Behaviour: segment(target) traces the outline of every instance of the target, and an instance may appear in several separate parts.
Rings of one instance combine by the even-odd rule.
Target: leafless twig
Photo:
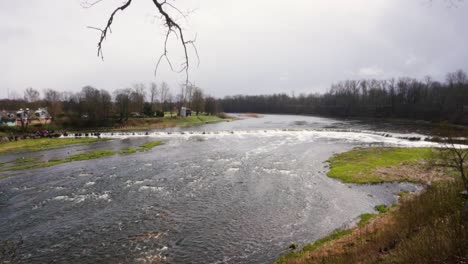
[[[81,6],[84,8],[90,8],[95,5],[103,1],[104,0],[95,0],[93,1],[85,1],[81,2]]]
[[[200,60],[198,51],[195,45],[196,37],[192,40],[188,40],[185,38],[184,31],[178,22],[169,14],[165,8],[165,6],[174,10],[185,18],[187,15],[182,12],[182,11],[166,0],[151,0],[157,9],[159,14],[161,15],[161,19],[164,21],[164,25],[167,29],[164,42],[164,51],[157,61],[155,71],[156,76],[160,64],[164,57],[172,71],[180,73],[185,72],[187,85],[189,82],[189,70],[190,66],[188,49],[187,46],[191,46],[195,53],[199,66]],[[174,35],[183,47],[184,59],[180,69],[174,69],[173,65],[169,59],[167,46],[170,35]],[[107,33],[112,33],[111,28],[114,18],[117,12],[122,11],[129,7],[133,0],[126,0],[124,4],[116,8],[111,14],[104,29],[93,27],[88,27],[88,28],[101,31],[100,39],[98,43],[98,50],[97,55],[103,60],[104,58],[102,49],[102,45],[107,36]],[[86,4],[81,5],[88,8],[104,0],[95,0],[91,2],[86,1]]]

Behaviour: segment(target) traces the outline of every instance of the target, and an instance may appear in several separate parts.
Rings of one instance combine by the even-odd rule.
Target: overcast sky
[[[452,8],[443,0],[400,0],[292,0],[287,1],[265,0],[235,1],[229,0],[182,0],[173,2],[182,10],[195,10],[188,18],[188,23],[182,19],[188,39],[197,33],[197,45],[201,63],[197,69],[195,55],[191,53],[192,65],[189,79],[210,94],[218,97],[237,94],[304,93],[323,92],[335,81],[356,78],[384,78],[398,76],[422,77],[428,75],[443,81],[446,72],[458,69],[468,70],[468,2]],[[86,85],[109,90],[130,87],[134,84],[165,81],[169,83],[175,95],[179,89],[178,84],[184,81],[185,75],[172,73],[166,64],[162,64],[157,79],[154,75],[155,64],[162,51],[164,32],[151,0],[136,0],[126,11],[117,15],[110,35],[104,45],[104,62],[95,55],[99,32],[86,26],[104,27],[110,12],[123,0],[107,0],[89,9],[82,8],[80,0],[15,0],[0,2],[0,98],[7,97],[8,91],[21,97],[25,88],[32,87],[41,91],[45,88],[67,91],[78,91]],[[178,43],[173,39],[169,49],[174,65],[183,62]]]

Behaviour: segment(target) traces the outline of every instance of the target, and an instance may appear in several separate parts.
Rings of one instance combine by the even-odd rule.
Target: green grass
[[[379,214],[369,213],[365,213],[360,215],[358,224],[356,225],[359,227],[363,227],[368,224],[367,223],[378,215]],[[378,205],[373,208],[380,214],[388,212],[389,208],[385,205]]]
[[[15,163],[27,163],[36,161],[36,158],[34,157],[20,157],[22,158],[18,158],[13,161]]]
[[[376,216],[377,216],[377,214],[369,213],[363,213],[365,214],[361,214],[359,218],[360,218],[360,219],[357,225],[359,227],[363,227],[372,219]]]
[[[163,143],[160,141],[151,141],[153,142],[148,142],[141,145],[140,144],[139,151],[146,151],[150,150],[155,147],[160,145]]]
[[[104,157],[111,156],[116,154],[116,152],[109,150],[97,150],[85,153],[75,154],[63,159],[57,159],[46,161],[37,161],[37,158],[32,157],[30,158],[19,158],[13,161],[6,163],[1,163],[0,166],[1,169],[0,172],[13,171],[29,169],[48,167],[70,162],[87,160],[96,159]],[[150,150],[155,147],[164,144],[160,141],[153,141],[142,144],[139,148],[129,148],[121,150],[118,153],[122,155],[126,155]]]
[[[382,204],[383,205],[379,205],[375,206],[375,210],[379,212],[380,213],[385,213],[390,209],[387,206]]]
[[[115,155],[116,153],[110,150],[96,150],[89,152],[72,155],[64,159],[57,159],[46,161],[42,161],[36,162],[34,161],[26,163],[23,163],[9,167],[6,170],[13,171],[38,168],[49,167],[65,163],[76,161],[81,161],[101,158],[103,157]]]
[[[275,263],[280,264],[287,263],[289,260],[302,257],[303,256],[309,252],[316,250],[321,247],[328,242],[335,240],[336,240],[349,234],[353,231],[349,229],[345,229],[347,230],[336,230],[327,236],[320,239],[312,243],[305,245],[302,250],[297,251],[293,251],[286,254],[277,259]]]
[[[117,154],[113,151],[109,150],[96,150],[91,152],[85,153],[72,155],[64,160],[66,161],[64,162],[80,161],[94,159],[100,158],[108,156],[111,156]]]
[[[330,177],[338,179],[344,182],[351,183],[365,184],[368,183],[378,183],[395,181],[395,179],[390,178],[388,179],[380,177],[375,171],[378,167],[386,167],[395,166],[403,163],[407,164],[416,163],[421,160],[432,157],[433,148],[395,148],[373,147],[371,148],[356,148],[348,152],[338,154],[329,159],[330,166],[330,170],[327,175]],[[413,181],[409,176],[405,181]]]
[[[137,152],[139,150],[135,148],[125,148],[127,149],[120,150],[118,153],[122,155],[128,154],[132,154]]]
[[[133,154],[137,152],[142,152],[150,150],[155,147],[164,144],[160,141],[151,141],[153,142],[148,142],[143,144],[138,147],[140,148],[130,148],[124,149],[119,151],[119,154],[124,155],[129,154]]]
[[[78,144],[92,143],[109,139],[87,138],[81,138],[77,139],[73,138],[42,138],[40,139],[29,139],[4,143],[0,144],[0,154],[11,152],[26,152],[47,150],[61,148],[69,145]]]
[[[410,192],[408,191],[401,191],[397,194],[400,198],[404,198],[409,196],[410,194]]]

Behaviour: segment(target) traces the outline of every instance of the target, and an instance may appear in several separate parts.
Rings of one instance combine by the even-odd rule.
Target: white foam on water
[[[173,132],[162,132],[162,131],[147,133],[102,133],[100,137],[120,139],[136,137],[152,137],[162,139],[177,139],[188,140],[195,135],[208,139],[213,139],[229,137],[243,138],[248,137],[257,137],[261,138],[276,137],[281,137],[285,140],[276,144],[283,144],[290,141],[303,142],[303,141],[312,142],[318,139],[328,139],[346,142],[373,144],[374,143],[381,143],[395,146],[408,147],[439,147],[444,145],[439,143],[424,141],[430,137],[425,135],[413,133],[404,134],[398,133],[391,133],[362,130],[343,129],[268,129],[266,130],[246,130],[224,131],[195,131]],[[408,138],[416,138],[420,140],[408,140]],[[262,152],[263,148],[256,151]]]
[[[271,169],[266,168],[262,168],[263,171],[269,174],[278,173],[278,174],[289,175],[291,174],[291,171],[289,170],[285,170],[273,168]]]
[[[81,203],[87,200],[101,200],[109,202],[112,201],[110,197],[110,192],[108,191],[103,192],[105,193],[96,193],[84,194],[76,195],[74,194],[70,196],[64,195],[54,197],[52,200],[59,201],[67,201],[77,203]]]
[[[18,188],[18,187],[11,188],[11,191],[21,191],[19,190],[23,191],[26,191],[31,190],[36,188],[34,187],[22,186]]]
[[[95,183],[95,182],[92,181],[90,182],[85,183],[85,187],[91,186],[96,184]]]
[[[237,167],[242,165],[242,163],[238,161],[235,161],[231,163],[231,166]]]
[[[161,191],[165,188],[162,187],[148,186],[141,186],[139,189],[139,191],[147,191],[156,192]]]
[[[227,172],[235,172],[239,171],[239,168],[233,167],[231,167],[227,169]]]

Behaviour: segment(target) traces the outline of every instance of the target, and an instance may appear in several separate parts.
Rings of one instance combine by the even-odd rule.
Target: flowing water
[[[128,155],[117,155],[100,159],[68,163],[46,168],[11,172],[12,177],[0,181],[0,240],[23,240],[18,249],[25,263],[209,263],[272,263],[293,241],[303,244],[319,238],[336,229],[354,223],[360,214],[373,211],[374,205],[394,203],[397,199],[395,194],[403,190],[418,191],[420,186],[409,184],[355,185],[342,183],[326,176],[328,158],[334,154],[364,145],[419,146],[430,146],[434,143],[401,139],[413,135],[391,133],[355,122],[313,117],[268,115],[261,118],[253,118],[183,129],[177,128],[146,133],[124,133],[104,134],[114,140],[54,150],[0,156],[0,162],[22,157],[46,159],[97,149],[118,149],[137,146],[147,141],[162,140],[165,144],[149,151]]]

